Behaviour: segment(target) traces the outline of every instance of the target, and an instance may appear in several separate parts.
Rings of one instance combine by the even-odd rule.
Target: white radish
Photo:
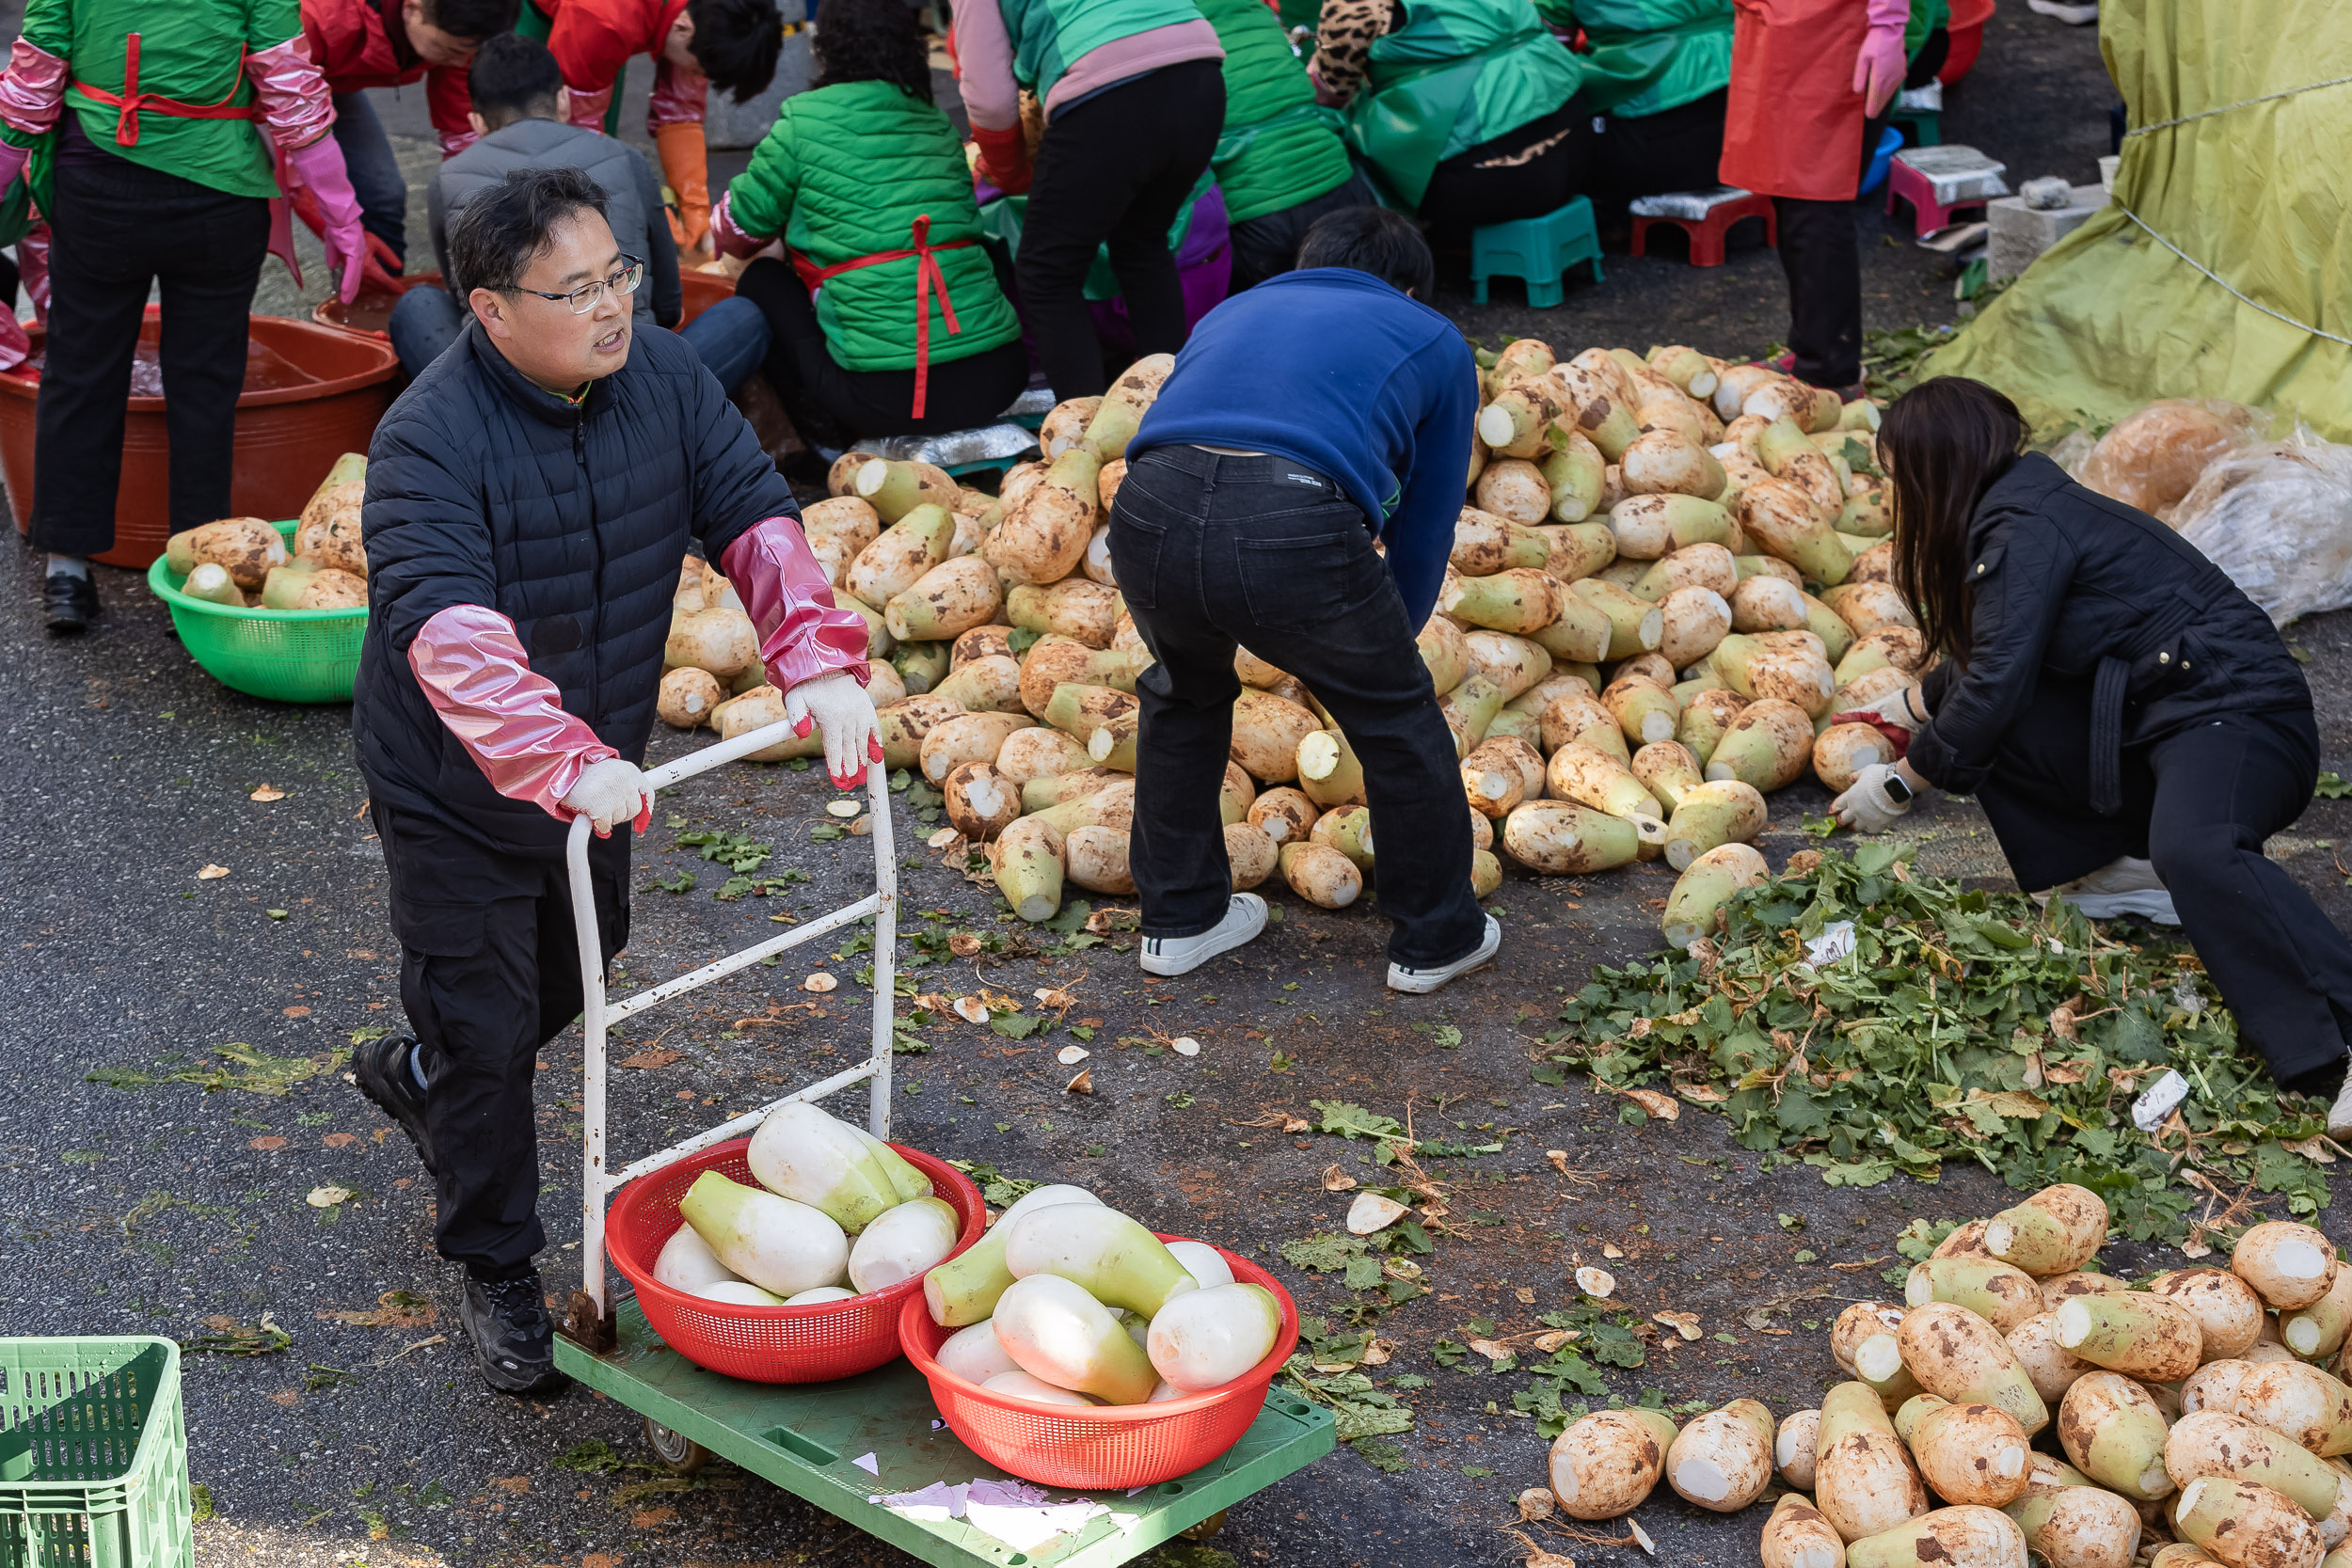
[[[1075,1406],[1092,1406],[1095,1402],[1082,1394],[1055,1386],[1017,1369],[990,1378],[981,1386],[991,1391],[1039,1403]]]
[[[925,1278],[926,1303],[933,1321],[943,1326],[959,1327],[987,1320],[999,1295],[1015,1278],[1006,1266],[1006,1242],[1014,1220],[1036,1210],[1059,1204],[1099,1205],[1101,1201],[1084,1188],[1064,1184],[1050,1184],[1033,1190],[1009,1207],[981,1239],[962,1253],[927,1272]]]
[[[829,1285],[813,1288],[797,1293],[784,1300],[781,1305],[795,1307],[817,1305],[853,1298],[857,1292],[844,1287]]]
[[[1176,1295],[1200,1288],[1191,1275],[1160,1241],[1132,1218],[1097,1204],[1060,1204],[1023,1214],[1007,1231],[1005,1264],[1016,1281],[1041,1274],[1055,1275],[1078,1284],[1105,1306],[1127,1308],[1152,1317]]]
[[[777,1107],[766,1117],[753,1137],[746,1158],[755,1180],[776,1195],[822,1210],[847,1232],[855,1233],[901,1200],[895,1179],[855,1131],[809,1102],[796,1102]]]
[[[993,1319],[1000,1344],[1024,1370],[1056,1386],[1083,1392],[1118,1405],[1143,1402],[1158,1380],[1152,1363],[1107,1307],[1076,1283],[1051,1274],[1038,1273],[1019,1279],[999,1298]]]
[[[1164,1243],[1203,1290],[1233,1283],[1234,1276],[1223,1254],[1212,1245],[1193,1241],[1173,1241]]]
[[[687,1293],[701,1293],[704,1287],[717,1283],[739,1280],[739,1276],[722,1263],[691,1226],[681,1224],[659,1254],[653,1274],[656,1281]]]
[[[1176,1298],[1152,1318],[1147,1342],[1151,1363],[1161,1378],[1177,1387],[1193,1392],[1219,1386],[1246,1374],[1270,1353],[1282,1327],[1280,1308],[1271,1292],[1254,1284],[1225,1284],[1191,1291]]]
[[[724,1265],[744,1279],[785,1297],[842,1278],[848,1259],[848,1241],[840,1226],[821,1210],[733,1181],[715,1171],[705,1170],[680,1202],[680,1212]]]
[[[989,1379],[1009,1371],[1018,1371],[1019,1366],[998,1341],[992,1320],[986,1320],[957,1331],[942,1343],[934,1357],[945,1370],[971,1384],[985,1385]]]
[[[925,1196],[893,1207],[866,1227],[850,1253],[849,1271],[852,1286],[861,1293],[883,1289],[919,1275],[945,1259],[954,1249],[961,1228],[955,1210],[940,1198]]]

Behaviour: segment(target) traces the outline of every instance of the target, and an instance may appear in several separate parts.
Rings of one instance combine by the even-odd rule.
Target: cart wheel
[[[709,1462],[711,1454],[704,1446],[656,1422],[649,1417],[644,1419],[644,1433],[657,1457],[675,1473],[685,1475],[698,1471]],[[1222,1523],[1221,1513],[1217,1522]]]
[[[1179,1532],[1181,1538],[1192,1541],[1206,1541],[1220,1533],[1227,1522],[1227,1511],[1221,1510],[1208,1517]]]

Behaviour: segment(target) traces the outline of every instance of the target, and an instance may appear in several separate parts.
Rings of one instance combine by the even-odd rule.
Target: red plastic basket
[[[932,1323],[919,1291],[904,1303],[899,1331],[908,1358],[928,1380],[940,1415],[966,1447],[1008,1473],[1045,1485],[1082,1490],[1121,1489],[1158,1483],[1190,1473],[1228,1451],[1257,1419],[1269,1386],[1295,1347],[1299,1321],[1294,1301],[1275,1277],[1243,1258],[1220,1248],[1237,1282],[1260,1285],[1275,1294],[1282,1322],[1272,1352],[1242,1377],[1217,1388],[1158,1403],[1083,1409],[1031,1402],[983,1389],[950,1373],[936,1361],[936,1351],[954,1331]]]
[[[748,1137],[723,1143],[641,1177],[616,1194],[607,1219],[607,1250],[612,1263],[632,1284],[649,1326],[672,1348],[700,1367],[726,1375],[772,1385],[821,1382],[855,1375],[888,1362],[899,1354],[899,1308],[907,1301],[922,1313],[921,1276],[844,1300],[793,1307],[721,1305],[675,1290],[654,1279],[652,1271],[662,1247],[680,1226],[679,1201],[704,1171],[715,1170],[741,1183],[756,1185],[747,1164]],[[892,1147],[932,1181],[933,1193],[956,1209],[962,1226],[956,1253],[972,1244],[986,1229],[986,1209],[975,1184],[946,1163],[895,1143]]]

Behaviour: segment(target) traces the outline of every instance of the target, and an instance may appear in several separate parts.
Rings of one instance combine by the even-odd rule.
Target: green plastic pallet
[[[1020,1552],[960,1521],[919,1522],[868,1501],[869,1497],[916,1491],[931,1483],[1008,1478],[1009,1473],[978,1458],[939,1421],[927,1382],[903,1357],[861,1376],[822,1384],[774,1386],[736,1380],[699,1369],[662,1343],[632,1299],[615,1306],[618,1346],[601,1357],[559,1336],[556,1365],[565,1373],[717,1454],[938,1568],[1107,1568],[1138,1556],[1331,1451],[1336,1443],[1333,1414],[1276,1388],[1240,1443],[1210,1465],[1136,1494],[1053,1492],[1057,1500],[1085,1496],[1137,1521],[1125,1530],[1105,1515],[1032,1553]],[[879,1475],[852,1463],[870,1452]]]

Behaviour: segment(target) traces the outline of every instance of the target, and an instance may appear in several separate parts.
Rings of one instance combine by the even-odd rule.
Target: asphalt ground
[[[689,1482],[655,1471],[633,1414],[587,1392],[516,1401],[482,1390],[453,1314],[459,1278],[431,1252],[431,1194],[403,1139],[342,1076],[355,1037],[401,1025],[381,864],[341,707],[294,708],[237,696],[197,671],[133,573],[102,571],[109,616],[95,638],[53,642],[38,628],[34,556],[0,551],[0,648],[17,695],[0,719],[0,903],[9,913],[0,1014],[14,1091],[0,1099],[0,1320],[12,1334],[159,1333],[192,1343],[184,1381],[199,1565],[891,1565],[912,1560],[757,1481],[717,1465]],[[1507,930],[1501,962],[1429,999],[1386,993],[1377,901],[1333,914],[1273,891],[1282,919],[1256,943],[1177,982],[1144,982],[1120,934],[1090,945],[1009,924],[900,809],[909,975],[926,992],[998,991],[1057,1022],[1024,1038],[942,1019],[898,1065],[897,1136],[1017,1177],[1082,1182],[1149,1223],[1248,1251],[1334,1327],[1356,1296],[1279,1259],[1281,1243],[1338,1227],[1347,1201],[1320,1174],[1357,1171],[1365,1145],[1282,1127],[1315,1100],[1344,1101],[1493,1151],[1430,1164],[1463,1220],[1422,1262],[1429,1290],[1375,1324],[1392,1353],[1375,1375],[1416,1413],[1389,1474],[1347,1448],[1232,1509],[1223,1535],[1159,1560],[1340,1568],[1515,1560],[1512,1497],[1543,1478],[1545,1447],[1478,1357],[1439,1354],[1485,1322],[1505,1336],[1571,1301],[1573,1268],[1606,1261],[1629,1309],[1694,1313],[1702,1338],[1650,1340],[1643,1367],[1606,1371],[1620,1396],[1810,1405],[1835,1373],[1819,1332],[1844,1301],[1877,1294],[1904,1223],[1988,1213],[2007,1199],[1982,1172],[1948,1167],[1941,1183],[1829,1189],[1804,1166],[1765,1171],[1704,1113],[1629,1128],[1613,1097],[1533,1080],[1530,1040],[1592,968],[1647,954],[1671,873],[1655,864],[1573,881],[1511,875],[1490,903]],[[647,984],[861,895],[871,882],[866,838],[819,838],[834,792],[818,772],[743,766],[675,792],[637,861],[635,931],[619,983]],[[752,973],[623,1035],[612,1090],[615,1149],[642,1153],[860,1055],[866,1037],[859,953],[824,960],[839,990],[807,991],[807,959]],[[1611,255],[1608,282],[1552,312],[1460,311],[1474,336],[1537,332],[1563,345],[1668,338],[1743,353],[1775,337],[1784,309],[1773,258],[1749,250],[1715,272]],[[2104,147],[2106,92],[2090,36],[2007,8],[1946,126],[2028,174],[2069,173]],[[573,1031],[547,1050],[539,1099],[550,1291],[576,1272],[580,1045]],[[1865,223],[1866,293],[1874,327],[1949,319],[1949,269]],[[2317,696],[2327,766],[2352,772],[2352,619],[2332,615],[2294,628]],[[1760,1513],[1721,1519],[1661,1493],[1639,1515],[1670,1563],[1752,1562]],[[1907,823],[1925,871],[2009,885],[1980,813],[1936,796]],[[2352,917],[2337,845],[2352,835],[2352,804],[2321,800],[2271,848],[2341,925]],[[810,880],[727,902],[724,871],[675,841],[700,828],[741,834]],[[1825,798],[1806,785],[1777,794],[1761,848],[1780,864]],[[1057,1051],[1089,1029],[1093,1094],[1070,1095]],[[1585,1565],[1645,1560],[1627,1546],[1575,1544]],[[958,932],[993,940],[970,960],[937,950]],[[2116,1245],[2111,1267],[2157,1262],[2154,1249]],[[655,756],[682,755],[696,740],[663,731]]]

